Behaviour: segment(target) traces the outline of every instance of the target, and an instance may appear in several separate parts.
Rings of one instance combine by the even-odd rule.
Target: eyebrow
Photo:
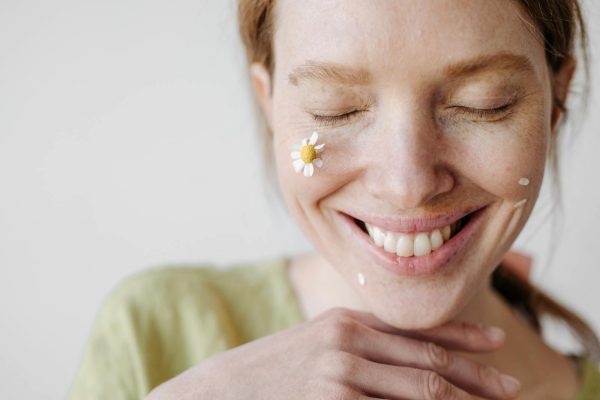
[[[331,83],[352,86],[369,84],[372,80],[371,74],[367,69],[361,68],[353,68],[336,63],[307,60],[305,64],[295,67],[288,75],[289,83],[296,86],[303,80],[319,80]]]
[[[448,66],[443,70],[443,74],[449,78],[456,78],[461,76],[470,75],[488,69],[503,70],[518,73],[536,73],[531,61],[525,56],[507,52],[502,52],[494,54],[484,55]]]
[[[372,82],[372,77],[369,71],[364,68],[354,68],[337,63],[308,60],[305,63],[294,68],[288,75],[289,83],[297,87],[301,81],[308,80],[317,80],[331,83],[351,86],[362,85],[367,85]],[[487,69],[491,69],[511,71],[517,73],[534,73],[535,70],[530,60],[525,56],[507,52],[503,52],[494,54],[483,55],[445,67],[442,72],[444,76],[451,79],[474,74]]]

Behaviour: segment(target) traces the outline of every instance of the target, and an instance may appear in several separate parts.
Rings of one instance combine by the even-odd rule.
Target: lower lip
[[[367,253],[373,257],[374,262],[394,274],[404,276],[425,276],[432,275],[444,269],[465,248],[467,243],[478,229],[483,221],[484,210],[488,207],[483,207],[472,214],[467,224],[455,235],[446,242],[439,248],[424,256],[401,257],[395,254],[386,252],[382,247],[377,247],[368,234],[363,231],[354,221],[354,219],[346,214],[338,212],[335,213],[343,218],[349,225],[353,236],[356,237],[361,247],[365,249]]]

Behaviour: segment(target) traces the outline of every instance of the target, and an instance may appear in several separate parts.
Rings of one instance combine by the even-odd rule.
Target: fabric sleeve
[[[207,265],[191,267],[170,266],[143,271],[124,280],[110,294],[100,309],[84,352],[82,361],[69,395],[68,400],[133,400],[144,399],[153,388],[216,353],[235,347],[243,342],[240,332],[240,322],[234,310],[236,305],[223,295],[223,284],[235,278]]]
[[[86,345],[80,367],[68,396],[68,400],[98,400],[102,399],[121,400],[143,399],[148,391],[138,339],[139,331],[136,327],[137,314],[133,303],[127,297],[127,283],[121,285],[109,295],[99,310],[90,336]]]
[[[577,400],[600,400],[600,369],[591,360],[586,357],[582,358],[582,384],[581,389],[577,397]]]

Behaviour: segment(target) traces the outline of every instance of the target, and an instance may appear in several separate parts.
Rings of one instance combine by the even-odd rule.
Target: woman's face
[[[281,191],[290,211],[310,241],[381,319],[398,326],[417,329],[436,325],[456,316],[484,285],[526,221],[537,198],[542,181],[551,131],[551,87],[543,46],[529,30],[516,4],[505,1],[418,1],[278,0],[274,49],[276,62],[267,114],[273,133],[274,154]],[[319,134],[318,143],[326,143],[320,156],[324,163],[310,178],[294,171],[290,154],[294,146],[315,131]],[[440,247],[426,255],[397,256],[412,245],[413,252],[427,253],[426,238],[432,246],[431,233],[477,210],[463,228]],[[392,232],[384,250],[350,216]],[[358,285],[357,273],[365,275],[366,285]],[[526,177],[528,185],[518,183]]]

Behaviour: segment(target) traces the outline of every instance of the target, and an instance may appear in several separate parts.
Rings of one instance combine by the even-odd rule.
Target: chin
[[[468,301],[474,294],[469,291],[458,288],[451,290],[444,288],[437,290],[429,288],[420,289],[410,288],[403,293],[379,293],[373,296],[366,295],[364,299],[372,313],[380,319],[390,325],[400,329],[413,330],[424,330],[442,325],[456,318],[462,311]]]

